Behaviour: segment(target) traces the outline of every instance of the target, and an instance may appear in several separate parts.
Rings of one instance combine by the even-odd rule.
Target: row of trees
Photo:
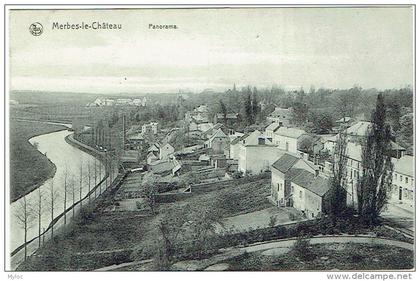
[[[362,144],[362,163],[361,161],[362,172],[357,183],[357,206],[356,211],[361,221],[368,225],[373,225],[377,223],[381,212],[386,205],[389,194],[392,184],[392,178],[393,166],[390,157],[388,153],[391,149],[391,127],[386,121],[386,107],[383,95],[379,94],[377,98],[377,103],[376,108],[372,116],[372,126],[368,130],[366,139]],[[347,187],[347,161],[348,161],[346,149],[347,143],[347,139],[345,134],[341,133],[336,145],[335,158],[333,170],[333,176],[331,180],[331,192],[327,208],[329,214],[334,218],[340,217],[344,214],[346,209]]]
[[[102,170],[102,165],[95,159],[94,163],[90,162],[84,165],[82,161],[77,175],[70,174],[66,165],[63,175],[63,189],[58,190],[52,178],[50,181],[47,189],[38,188],[36,192],[36,197],[29,201],[26,195],[19,200],[17,211],[15,214],[16,221],[23,231],[24,237],[24,257],[26,261],[27,253],[28,231],[37,225],[38,227],[38,247],[40,247],[44,239],[43,234],[45,230],[42,227],[42,220],[43,216],[47,211],[50,215],[50,221],[53,222],[56,216],[56,211],[59,206],[60,197],[62,197],[63,215],[63,224],[67,225],[67,214],[70,202],[72,207],[71,210],[73,220],[75,215],[75,206],[79,203],[81,208],[83,204],[83,195],[84,187],[87,187],[88,201],[90,204],[91,196],[97,197],[96,190],[91,194],[92,188],[97,186],[101,180]],[[50,223],[51,235],[51,240],[54,236],[54,224]],[[110,181],[114,175],[111,175]],[[102,192],[99,189],[99,194]]]

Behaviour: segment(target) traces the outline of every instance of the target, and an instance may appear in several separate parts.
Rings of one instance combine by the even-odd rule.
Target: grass
[[[54,164],[45,156],[29,143],[29,139],[35,136],[65,129],[64,126],[39,123],[19,121],[12,119],[10,121],[10,198],[11,202],[15,201],[26,194],[40,186],[46,179],[53,177],[56,169]]]
[[[302,271],[315,270],[319,271],[326,270],[393,270],[412,269],[414,265],[413,261],[414,257],[413,252],[409,250],[395,247],[382,245],[356,244],[351,243],[345,244],[331,243],[333,244],[312,245],[310,250],[316,258],[304,259],[296,252],[292,251],[288,253],[277,256],[266,256],[259,253],[246,254],[232,259],[226,262],[230,265],[228,270],[237,271]]]
[[[45,258],[33,259],[20,267],[21,270],[33,270],[37,271],[50,270],[91,270],[98,267],[107,266],[116,262],[108,260],[102,261],[99,255],[94,259],[98,260],[90,268],[75,262],[74,254],[117,249],[133,249],[138,245],[143,243],[150,244],[156,240],[157,231],[156,227],[158,219],[171,211],[173,207],[194,204],[204,207],[221,208],[224,217],[260,210],[270,206],[266,199],[268,179],[261,179],[256,181],[227,187],[223,189],[195,195],[186,199],[174,203],[162,204],[158,205],[158,215],[154,216],[142,211],[104,212],[97,208],[83,219],[81,223],[75,225],[66,235],[56,238],[54,242],[48,241],[38,253]],[[112,198],[104,201],[112,202]]]

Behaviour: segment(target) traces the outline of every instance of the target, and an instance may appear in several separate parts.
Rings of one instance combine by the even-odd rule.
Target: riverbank
[[[56,166],[47,156],[43,154],[33,145],[28,141],[32,138],[41,135],[55,132],[67,129],[64,125],[49,124],[38,122],[36,124],[22,120],[10,119],[9,125],[10,153],[10,203],[14,202],[39,187],[47,180],[55,175],[56,171]]]

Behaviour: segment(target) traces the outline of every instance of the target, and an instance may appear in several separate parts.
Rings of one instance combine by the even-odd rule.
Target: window
[[[404,181],[403,180],[403,178],[401,174],[400,176],[400,182]]]
[[[405,177],[405,181],[408,185],[408,177]]]
[[[395,174],[395,180],[397,180],[397,174]]]
[[[299,198],[302,198],[302,191],[299,191]]]
[[[280,189],[280,185],[278,183],[277,186],[278,192]]]

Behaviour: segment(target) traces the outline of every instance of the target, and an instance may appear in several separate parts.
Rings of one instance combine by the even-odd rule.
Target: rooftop
[[[294,168],[289,172],[294,174],[293,178],[290,178],[291,182],[292,182],[318,195],[318,196],[322,196],[326,194],[330,187],[329,182],[328,180],[322,177],[318,176],[316,176],[310,172],[302,169],[296,169]]]
[[[394,170],[397,174],[398,173],[410,176],[410,177],[414,177],[414,157],[409,155],[406,155],[398,159],[394,165]]]
[[[279,127],[274,133],[277,135],[289,137],[294,138],[298,138],[306,133],[305,131],[300,129],[294,128],[283,127]]]
[[[281,172],[285,173],[295,165],[296,163],[300,158],[292,155],[288,153],[286,153],[281,157],[277,160],[277,161],[273,163],[272,167],[273,167]]]
[[[362,137],[367,135],[367,131],[370,126],[371,126],[371,122],[364,121],[360,121],[351,126],[345,131],[348,135],[355,136],[362,136]]]
[[[281,126],[279,125],[281,124],[274,122],[272,123],[266,127],[266,130],[274,131]]]

